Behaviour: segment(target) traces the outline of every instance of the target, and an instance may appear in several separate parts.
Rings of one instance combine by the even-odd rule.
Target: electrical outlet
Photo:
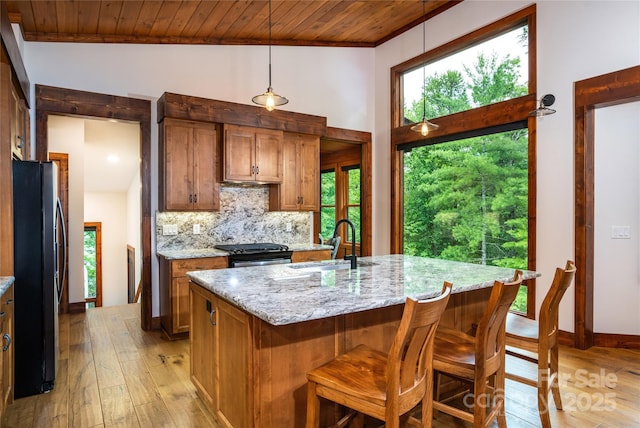
[[[168,235],[176,235],[178,234],[178,230],[177,225],[173,224],[169,224],[167,225],[163,225],[162,228],[163,235],[167,236]]]
[[[292,224],[289,222],[287,222],[286,225],[286,230],[287,232],[291,232],[292,230]]]
[[[200,224],[193,224],[193,234],[200,234],[201,232],[200,228]]]

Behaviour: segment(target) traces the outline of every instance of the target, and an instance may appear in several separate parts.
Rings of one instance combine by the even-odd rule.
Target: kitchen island
[[[482,312],[494,281],[512,279],[514,270],[510,269],[400,255],[389,255],[360,258],[358,269],[350,270],[348,262],[338,260],[322,262],[189,272],[191,315],[191,377],[198,391],[222,427],[299,427],[305,424],[306,400],[306,372],[361,343],[386,352],[395,334],[407,295],[423,300],[438,295],[445,280],[453,283],[453,295],[440,323],[463,330],[469,330]],[[334,422],[336,413],[331,406],[323,406],[322,424]],[[524,280],[538,277],[536,272],[524,271]]]

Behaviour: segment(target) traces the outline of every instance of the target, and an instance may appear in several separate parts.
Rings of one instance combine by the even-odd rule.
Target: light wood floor
[[[83,314],[61,315],[60,320],[60,364],[54,392],[16,400],[7,411],[4,426],[11,427],[183,427],[217,427],[195,392],[189,378],[189,355],[188,340],[167,341],[159,331],[145,332],[140,329],[138,304],[92,309]],[[562,388],[564,411],[550,410],[553,427],[602,428],[640,428],[640,351],[598,348],[582,351],[562,347],[560,358],[561,372],[566,381]],[[539,427],[535,389],[507,380],[507,420],[510,428]],[[434,428],[471,426],[437,413]],[[516,364],[510,367],[525,372],[529,368]]]

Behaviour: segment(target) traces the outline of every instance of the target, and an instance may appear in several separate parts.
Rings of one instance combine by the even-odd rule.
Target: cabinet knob
[[[2,348],[3,352],[7,351],[12,342],[11,336],[7,333],[6,332],[3,336],[3,340],[7,342],[6,343]]]

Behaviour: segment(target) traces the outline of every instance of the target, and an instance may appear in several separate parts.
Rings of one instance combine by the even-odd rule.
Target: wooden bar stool
[[[478,324],[475,337],[460,331],[442,327],[438,328],[434,344],[433,367],[437,380],[442,373],[471,385],[473,414],[452,405],[448,404],[437,395],[433,402],[434,409],[472,423],[475,428],[487,427],[497,416],[498,426],[502,428],[506,427],[506,420],[504,412],[505,354],[505,322],[508,311],[517,294],[522,281],[522,272],[517,270],[512,281],[506,283],[495,281],[488,304]],[[470,395],[465,395],[463,402],[466,407],[470,401]]]
[[[387,428],[397,428],[409,418],[408,412],[422,402],[422,427],[431,427],[432,414],[431,401],[433,382],[432,364],[433,341],[438,323],[450,296],[452,283],[445,283],[441,295],[433,299],[420,301],[407,297],[399,327],[388,354],[374,350],[364,345],[360,345],[320,367],[308,372],[307,428],[315,428],[319,426],[320,396],[354,410],[338,422],[337,426],[345,426],[355,414],[354,425],[362,426],[364,414],[385,421]]]
[[[573,280],[576,269],[573,261],[567,261],[565,269],[557,268],[552,284],[544,299],[540,309],[538,322],[513,313],[508,314],[506,322],[506,336],[507,354],[532,362],[538,366],[538,372],[537,379],[531,379],[511,373],[506,373],[506,378],[538,388],[538,406],[542,427],[547,428],[551,427],[548,408],[548,399],[550,390],[557,409],[562,411],[562,405],[558,381],[558,312],[560,301]],[[537,354],[537,358],[521,352],[522,350]]]

